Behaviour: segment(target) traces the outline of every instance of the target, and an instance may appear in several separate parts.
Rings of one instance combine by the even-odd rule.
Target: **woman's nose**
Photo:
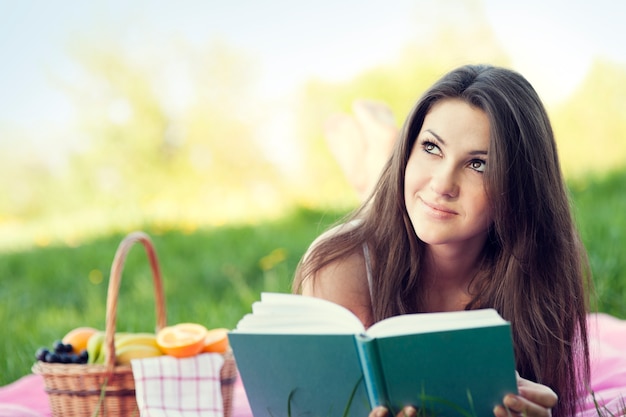
[[[440,166],[433,170],[431,177],[431,188],[436,194],[450,198],[458,197],[459,189],[457,178],[457,174],[454,167],[442,164]]]

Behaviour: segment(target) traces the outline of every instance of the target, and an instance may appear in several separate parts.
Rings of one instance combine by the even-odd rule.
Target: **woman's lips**
[[[427,213],[434,217],[442,219],[450,218],[455,216],[459,213],[454,210],[443,205],[426,201],[420,198],[420,199],[423,204],[425,208]]]

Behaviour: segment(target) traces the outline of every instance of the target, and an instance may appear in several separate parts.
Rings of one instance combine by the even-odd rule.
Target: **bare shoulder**
[[[302,284],[302,294],[322,298],[344,306],[356,314],[367,327],[373,322],[366,266],[364,256],[361,251],[355,251],[354,253],[332,262],[321,269],[312,277],[307,277]],[[312,247],[322,239],[335,233],[336,229],[332,229],[324,235],[320,236],[311,246]]]
[[[323,233],[314,240],[309,247],[307,254],[316,246],[322,242],[340,233],[354,229],[361,221],[357,219],[349,222],[340,224],[331,228]]]

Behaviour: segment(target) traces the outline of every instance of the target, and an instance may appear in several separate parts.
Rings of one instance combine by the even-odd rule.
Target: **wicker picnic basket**
[[[166,327],[166,315],[161,274],[153,244],[149,236],[142,232],[135,232],[126,236],[120,244],[115,255],[110,274],[107,298],[105,336],[104,344],[107,348],[104,364],[67,364],[36,362],[33,367],[33,373],[43,375],[53,417],[114,416],[139,416],[135,393],[135,386],[131,365],[115,365],[115,356],[114,337],[116,329],[116,315],[118,295],[121,281],[121,274],[126,257],[133,244],[139,242],[145,247],[153,274],[156,303],[156,331]],[[232,404],[233,386],[236,379],[236,365],[231,351],[224,354],[225,361],[220,373],[221,387],[224,406],[224,417],[230,417],[232,412]]]

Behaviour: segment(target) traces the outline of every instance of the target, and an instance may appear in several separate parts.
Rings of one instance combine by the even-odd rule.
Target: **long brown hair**
[[[559,395],[559,403],[552,411],[554,416],[574,416],[589,378],[588,348],[586,322],[587,304],[586,291],[590,283],[590,268],[572,217],[567,191],[560,168],[553,132],[545,109],[535,90],[525,78],[511,70],[489,66],[464,66],[445,75],[422,96],[408,116],[397,144],[371,196],[347,220],[360,219],[356,226],[335,234],[315,245],[297,268],[293,289],[298,292],[303,280],[315,276],[315,272],[329,263],[362,249],[365,241],[372,255],[372,310],[375,321],[396,315],[423,311],[422,268],[425,246],[416,236],[406,210],[404,195],[404,174],[409,156],[427,113],[438,100],[457,97],[484,111],[490,122],[489,162],[485,172],[485,188],[495,216],[482,254],[480,272],[471,286],[477,290],[467,308],[493,307],[512,324],[517,369],[521,376],[551,387]]]

